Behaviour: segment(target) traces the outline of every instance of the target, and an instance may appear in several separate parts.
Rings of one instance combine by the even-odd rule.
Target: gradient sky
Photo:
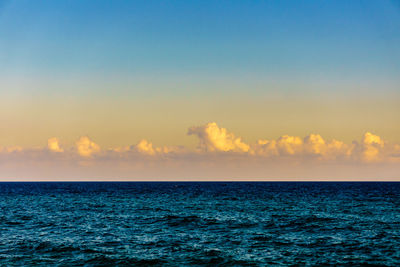
[[[155,146],[183,146],[195,150],[199,140],[187,134],[188,128],[214,122],[241,137],[246,143],[254,143],[260,139],[277,140],[281,135],[306,136],[314,132],[329,140],[334,138],[350,144],[354,140],[361,140],[366,132],[371,132],[394,144],[400,142],[400,1],[51,1],[0,1],[0,147],[20,146],[25,149],[46,147],[48,138],[57,137],[65,147],[73,146],[80,136],[88,136],[104,149],[134,145],[142,139],[151,140]]]

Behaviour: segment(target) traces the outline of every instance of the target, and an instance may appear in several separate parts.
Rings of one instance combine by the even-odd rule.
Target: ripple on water
[[[0,183],[0,265],[82,265],[95,266],[138,265],[216,265],[239,266],[279,265],[383,265],[396,266],[400,265],[400,200],[400,183]]]

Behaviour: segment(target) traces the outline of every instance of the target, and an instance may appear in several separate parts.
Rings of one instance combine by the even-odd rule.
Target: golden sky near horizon
[[[0,142],[2,146],[18,145],[26,147],[41,146],[52,136],[57,136],[67,143],[73,143],[80,135],[88,135],[94,138],[105,147],[111,147],[132,144],[144,138],[148,139],[159,145],[183,145],[193,147],[196,141],[186,135],[186,129],[192,125],[216,121],[233,131],[249,142],[253,142],[261,138],[276,138],[285,134],[305,136],[311,133],[318,133],[327,138],[335,138],[349,142],[359,138],[363,133],[370,131],[380,135],[392,142],[400,142],[400,106],[397,98],[383,99],[378,97],[366,99],[358,98],[318,97],[320,98],[306,97],[261,96],[256,99],[234,95],[225,97],[217,96],[213,99],[200,96],[171,98],[167,97],[152,98],[136,100],[135,98],[89,98],[36,97],[9,102],[5,97],[0,102],[0,120],[3,126],[0,132]]]
[[[399,179],[400,115],[400,8],[394,1],[348,2],[324,1],[287,3],[276,1],[216,3],[187,1],[156,6],[152,1],[115,3],[62,1],[44,2],[3,1],[0,9],[0,179],[36,179],[137,178],[174,178],[195,177],[224,179],[257,177],[268,179],[276,177],[296,179],[333,177],[337,179]]]

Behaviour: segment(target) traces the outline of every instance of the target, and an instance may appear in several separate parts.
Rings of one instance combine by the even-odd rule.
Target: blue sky
[[[164,80],[193,78],[198,81],[207,81],[207,79],[228,80],[253,79],[261,82],[271,80],[284,83],[288,80],[299,81],[320,80],[332,83],[338,82],[359,83],[389,83],[388,90],[393,90],[393,83],[398,84],[400,75],[400,3],[395,1],[183,1],[2,1],[0,8],[0,68],[4,75],[15,77],[22,75],[29,77],[56,77],[62,79],[76,79],[83,77],[106,77],[123,80],[133,77]],[[123,90],[122,86],[113,91]],[[211,88],[204,87],[205,92]]]

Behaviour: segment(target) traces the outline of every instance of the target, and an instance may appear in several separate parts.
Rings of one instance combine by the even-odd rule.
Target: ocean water
[[[81,183],[63,183],[0,183],[0,266],[42,265],[47,266],[72,266],[81,265],[92,266],[141,265],[170,266],[205,265],[242,266],[287,265],[375,265],[400,266],[400,183],[321,183],[259,182],[246,183],[238,182],[195,182],[103,183],[99,182]]]

